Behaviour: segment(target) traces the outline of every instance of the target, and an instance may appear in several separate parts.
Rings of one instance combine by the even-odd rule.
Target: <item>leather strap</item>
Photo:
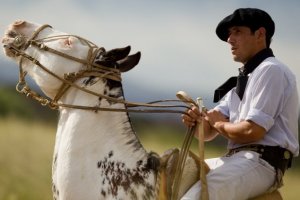
[[[229,151],[226,156],[230,156],[238,152],[243,151],[253,151],[259,153],[261,158],[266,161],[271,165],[277,170],[278,168],[284,175],[284,173],[287,169],[291,167],[293,156],[293,154],[288,150],[284,148],[277,146],[256,145],[247,145],[245,146],[244,146],[229,150]]]

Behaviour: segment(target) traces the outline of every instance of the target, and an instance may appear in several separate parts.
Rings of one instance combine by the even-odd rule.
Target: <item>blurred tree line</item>
[[[19,94],[13,87],[6,86],[8,87],[0,87],[0,117],[15,117],[24,119],[29,120],[39,120],[48,122],[52,123],[56,123],[57,121],[58,112],[56,111],[51,110],[47,107],[43,107],[38,103],[28,98],[24,95]]]
[[[10,117],[14,117],[19,118],[26,120],[42,121],[56,125],[58,116],[58,111],[52,110],[50,108],[41,106],[39,103],[20,94],[16,91],[14,87],[0,87],[0,118]],[[185,131],[180,122],[173,119],[168,119],[167,117],[157,118],[160,120],[146,116],[139,114],[131,114],[133,125],[137,130],[142,129],[146,126],[150,127],[153,126],[161,126],[163,129],[167,126],[177,129],[180,133]],[[211,143],[217,147],[224,146],[226,141],[221,137],[219,137]],[[293,164],[300,168],[300,158],[295,159]],[[299,129],[300,133],[300,116],[298,119]],[[300,137],[299,140],[300,143]]]

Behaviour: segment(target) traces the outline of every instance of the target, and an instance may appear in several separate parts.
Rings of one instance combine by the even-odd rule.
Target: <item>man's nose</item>
[[[233,39],[232,34],[228,34],[227,43],[232,44],[233,44],[234,40],[234,37]]]

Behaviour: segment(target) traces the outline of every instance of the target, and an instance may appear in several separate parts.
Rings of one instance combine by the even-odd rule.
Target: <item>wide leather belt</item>
[[[291,167],[292,163],[293,155],[290,151],[284,148],[278,146],[274,146],[258,145],[252,144],[254,145],[247,145],[232,149],[230,149],[226,155],[226,156],[230,156],[241,151],[253,151],[259,153],[261,158],[266,161],[272,166],[274,167],[277,172],[278,168],[284,175],[284,173],[287,169]]]

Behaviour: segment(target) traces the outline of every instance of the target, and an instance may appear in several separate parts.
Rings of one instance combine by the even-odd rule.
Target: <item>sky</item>
[[[214,90],[231,76],[237,75],[237,68],[242,65],[233,61],[229,45],[218,39],[215,33],[216,26],[222,19],[232,13],[235,9],[243,7],[255,7],[267,11],[272,17],[276,25],[276,29],[271,46],[276,57],[287,65],[300,79],[300,37],[300,28],[299,24],[300,12],[300,1],[294,0],[203,0],[108,0],[0,0],[0,32],[4,33],[5,28],[15,20],[20,19],[31,21],[41,24],[49,24],[58,30],[83,37],[108,50],[114,48],[131,45],[133,53],[141,51],[142,55],[139,65],[123,75],[124,90],[130,100],[136,100],[129,97],[132,96],[153,100],[150,95],[154,93],[160,94],[162,98],[174,98],[177,91],[184,90],[194,98],[204,96],[206,102],[211,102]],[[10,80],[17,80],[18,67],[7,67],[8,60],[1,50],[0,59],[1,80],[8,76]]]

